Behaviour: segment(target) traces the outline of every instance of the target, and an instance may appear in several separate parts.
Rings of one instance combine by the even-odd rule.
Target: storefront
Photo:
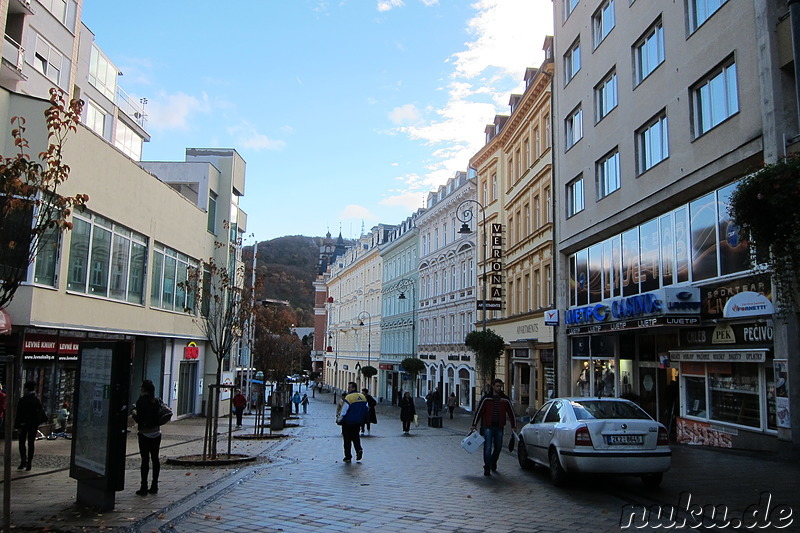
[[[773,306],[770,300],[770,285],[768,276],[756,276],[703,287],[703,323],[701,327],[680,331],[680,348],[670,351],[670,361],[680,368],[680,388],[681,408],[678,423],[678,442],[719,447],[760,449],[769,447],[769,440],[775,438],[779,427],[788,421],[778,414],[778,407],[787,397],[785,374],[785,361],[774,359],[773,343],[774,329],[772,321]]]

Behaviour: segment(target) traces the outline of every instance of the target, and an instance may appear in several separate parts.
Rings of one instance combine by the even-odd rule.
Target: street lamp
[[[368,320],[368,366],[370,366],[371,358],[371,318],[372,318],[370,313],[366,311],[362,311],[356,316],[359,320],[359,326],[364,326],[363,318],[367,318]]]
[[[415,357],[415,342],[416,338],[415,333],[415,325],[416,321],[415,317],[416,303],[416,297],[415,293],[416,281],[410,278],[406,278],[399,280],[396,288],[400,293],[398,297],[399,300],[406,300],[405,291],[410,288],[412,292],[412,299],[411,303],[412,315],[412,323],[411,354],[412,358]]]
[[[473,219],[474,214],[471,207],[466,204],[474,203],[480,209],[482,216],[483,234],[482,249],[483,262],[482,299],[483,321],[482,328],[484,332],[486,331],[487,311],[486,304],[487,281],[486,272],[486,252],[487,246],[486,223],[485,211],[483,205],[475,199],[466,199],[456,208],[456,215],[458,220],[462,222],[462,225],[458,232],[459,234],[466,235],[473,233],[468,223]]]

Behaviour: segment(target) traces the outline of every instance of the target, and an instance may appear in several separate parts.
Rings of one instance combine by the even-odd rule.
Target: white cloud
[[[394,207],[401,207],[406,211],[413,212],[425,205],[426,194],[424,193],[412,191],[402,191],[397,194],[388,196],[379,201],[379,205]]]
[[[211,109],[208,95],[204,92],[200,98],[181,92],[173,94],[160,93],[157,97],[149,98],[146,110],[148,117],[148,127],[155,130],[186,129],[192,116],[199,113],[208,113]]]
[[[354,204],[346,205],[341,213],[339,218],[344,221],[345,220],[357,219],[360,221],[362,220],[377,221],[377,217],[366,207]]]
[[[377,6],[378,12],[385,12],[390,10],[396,7],[403,7],[404,4],[403,0],[379,0]]]
[[[412,103],[394,108],[389,114],[389,119],[396,125],[414,123],[420,119],[421,115],[418,109]]]
[[[252,149],[256,151],[267,150],[280,150],[286,147],[285,141],[272,139],[266,135],[258,132],[253,124],[243,121],[238,125],[228,128],[229,134],[235,138],[235,145]]]

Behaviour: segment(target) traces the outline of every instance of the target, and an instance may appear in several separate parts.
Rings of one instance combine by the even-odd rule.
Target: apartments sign
[[[487,259],[490,270],[487,281],[488,285],[487,289],[488,293],[484,295],[485,300],[478,300],[477,307],[480,310],[499,310],[503,309],[502,288],[503,253],[502,249],[503,233],[503,225],[498,223],[491,223],[491,256]]]

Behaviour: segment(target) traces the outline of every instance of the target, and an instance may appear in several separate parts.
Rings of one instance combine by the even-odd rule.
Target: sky
[[[498,114],[508,114],[510,94],[523,92],[525,68],[542,65],[544,38],[553,32],[552,0],[239,0],[235,2],[140,0],[133,2],[84,0],[82,20],[95,35],[95,42],[122,74],[117,84],[136,101],[146,98],[148,142],[143,145],[143,161],[184,161],[186,148],[235,148],[246,162],[246,189],[239,206],[248,214],[247,241],[263,241],[286,235],[322,236],[328,231],[353,239],[379,223],[399,224],[424,204],[427,194],[467,167],[469,160],[485,143],[484,127]]]

